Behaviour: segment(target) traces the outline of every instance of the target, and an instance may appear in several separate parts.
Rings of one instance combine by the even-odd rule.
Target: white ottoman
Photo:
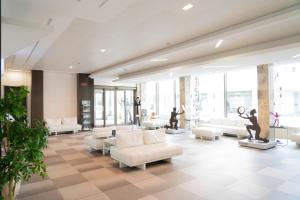
[[[289,134],[289,139],[294,142],[299,146],[300,146],[300,134],[291,134],[290,136]]]
[[[222,129],[211,127],[199,127],[195,128],[192,128],[192,133],[195,134],[196,138],[206,139],[210,139],[214,140],[218,138],[222,135]]]

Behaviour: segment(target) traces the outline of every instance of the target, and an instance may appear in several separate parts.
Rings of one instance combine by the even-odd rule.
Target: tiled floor
[[[155,200],[159,199],[170,200],[217,200],[222,199],[227,200],[295,200],[300,199],[300,149],[292,143],[285,147],[278,147],[264,151],[237,146],[237,138],[223,137],[215,142],[197,140],[190,134],[168,135],[168,141],[179,144],[184,148],[184,155],[172,158],[172,163],[162,161],[148,165],[146,171],[130,168],[119,169],[118,164],[108,156],[104,156],[99,152],[88,153],[83,143],[83,137],[90,133],[81,133],[76,135],[70,134],[49,137],[49,147],[45,151],[45,161],[47,165],[48,176],[44,179],[36,176],[32,177],[30,181],[22,184],[20,192],[17,198],[21,200],[58,200],[63,199],[78,200],[105,200],[109,199],[116,200]]]

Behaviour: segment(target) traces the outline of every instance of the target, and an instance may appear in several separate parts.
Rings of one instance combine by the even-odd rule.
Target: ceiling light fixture
[[[186,11],[192,8],[193,6],[193,5],[189,3],[190,4],[185,5],[182,9],[185,11]]]
[[[159,62],[168,61],[168,59],[166,58],[159,58],[155,59],[151,59],[150,61],[153,62]]]
[[[115,81],[119,79],[119,77],[116,77],[112,80]]]
[[[219,40],[216,45],[215,48],[219,48],[223,42],[223,40]]]
[[[171,79],[173,76],[173,72],[169,72],[171,73],[169,75]]]
[[[300,57],[300,54],[298,54],[292,57],[296,58]]]
[[[103,53],[107,51],[106,49],[101,49],[100,51]]]
[[[73,69],[73,66],[69,66],[69,69]]]

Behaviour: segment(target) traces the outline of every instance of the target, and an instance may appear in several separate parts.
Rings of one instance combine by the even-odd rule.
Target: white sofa
[[[148,117],[148,119],[143,120],[141,124],[143,126],[145,130],[151,130],[156,129],[158,128],[166,126],[164,125],[169,125],[169,121],[167,116],[154,116],[150,117],[152,116]]]
[[[135,132],[139,131],[137,130],[133,130],[131,126],[117,126],[119,127],[111,126],[113,127],[94,128],[90,135],[86,136],[84,139],[85,145],[91,150],[89,151],[99,150],[103,150],[103,143],[104,139],[106,139],[110,137],[112,137],[112,130],[116,130],[117,135],[118,134]]]
[[[110,148],[111,157],[119,162],[119,167],[121,168],[127,166],[131,167],[135,166],[144,170],[146,169],[146,163],[148,163],[166,159],[169,160],[174,156],[182,154],[182,147],[178,146],[179,145],[171,144],[166,142],[165,133],[159,130],[146,131],[146,130],[141,133],[132,133],[122,134],[116,135],[116,146]]]
[[[65,118],[55,118],[51,119],[49,118],[45,119],[46,123],[47,128],[48,127],[50,134],[53,133],[55,133],[57,136],[57,133],[62,132],[72,131],[74,133],[79,132],[77,131],[81,130],[81,125],[77,123],[77,118],[75,117],[67,117]]]
[[[245,124],[250,124],[249,120],[241,119],[219,119],[215,118],[207,121],[199,121],[201,122],[197,125],[200,127],[210,127],[222,129],[223,134],[232,135],[236,136],[239,138],[245,138],[249,136],[249,133],[247,132]]]

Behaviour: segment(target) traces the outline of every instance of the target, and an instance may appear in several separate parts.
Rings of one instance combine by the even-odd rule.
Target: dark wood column
[[[83,117],[82,119],[83,114],[82,109],[82,101],[90,101],[90,113],[91,127],[94,127],[94,80],[90,78],[89,79],[89,74],[77,74],[77,114],[78,122],[81,123],[83,122]]]
[[[44,117],[43,100],[43,71],[39,70],[32,70],[32,74],[31,95],[31,122],[33,123],[36,121],[42,121]]]

